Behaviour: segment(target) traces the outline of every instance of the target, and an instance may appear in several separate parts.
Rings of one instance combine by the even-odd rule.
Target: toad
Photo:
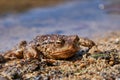
[[[20,42],[18,46],[15,48],[5,53],[4,56],[7,59],[23,58],[40,58],[42,56],[46,57],[44,58],[57,59],[66,59],[72,57],[77,52],[81,49],[80,46],[81,45],[86,47],[91,48],[96,45],[95,44],[93,41],[86,38],[77,37],[79,36],[77,35],[63,35],[53,34],[50,34],[46,35],[39,35],[31,41],[28,43],[25,41]]]

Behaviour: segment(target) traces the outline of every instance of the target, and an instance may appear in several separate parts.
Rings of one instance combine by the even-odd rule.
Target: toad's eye
[[[63,40],[58,40],[57,39],[56,44],[64,44],[65,41]]]
[[[57,44],[61,44],[62,42],[58,40],[59,41],[56,41]]]

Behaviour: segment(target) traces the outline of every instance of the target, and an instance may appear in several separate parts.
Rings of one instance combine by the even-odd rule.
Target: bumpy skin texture
[[[75,53],[80,50],[78,43],[79,39],[77,35],[66,36],[64,35],[40,35],[42,36],[37,36],[35,39],[36,44],[37,46],[37,50],[41,51],[45,57],[46,56],[47,58],[58,59],[65,59],[74,55],[74,53]]]
[[[80,50],[80,45],[91,48],[91,47],[95,45],[95,43],[94,42],[90,40],[85,38],[81,38],[76,35],[62,35],[53,34],[49,35],[39,35],[33,40],[32,40],[28,45],[26,41],[22,41],[18,46],[17,49],[12,50],[7,52],[4,56],[6,56],[4,57],[8,59],[21,58],[40,58],[42,56],[47,57],[45,58],[58,59],[66,59],[72,57],[77,52]]]

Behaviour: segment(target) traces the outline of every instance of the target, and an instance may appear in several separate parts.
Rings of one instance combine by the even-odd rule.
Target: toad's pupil
[[[63,43],[60,41],[55,42],[58,44],[59,44]]]
[[[62,40],[57,40],[56,43],[58,44],[62,44],[66,41]]]

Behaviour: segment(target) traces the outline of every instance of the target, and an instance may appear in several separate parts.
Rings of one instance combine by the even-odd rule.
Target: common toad
[[[78,37],[78,35],[61,35],[55,34],[52,34],[48,35],[39,35],[34,39],[27,44],[27,42],[25,41],[20,42],[18,46],[14,49],[10,51],[9,51],[4,55],[6,59],[22,58],[41,58],[39,57],[43,56],[47,58],[56,59],[66,59],[72,57],[77,52],[81,49],[80,46],[80,45],[90,48],[91,48],[96,44],[93,41],[85,38]]]

